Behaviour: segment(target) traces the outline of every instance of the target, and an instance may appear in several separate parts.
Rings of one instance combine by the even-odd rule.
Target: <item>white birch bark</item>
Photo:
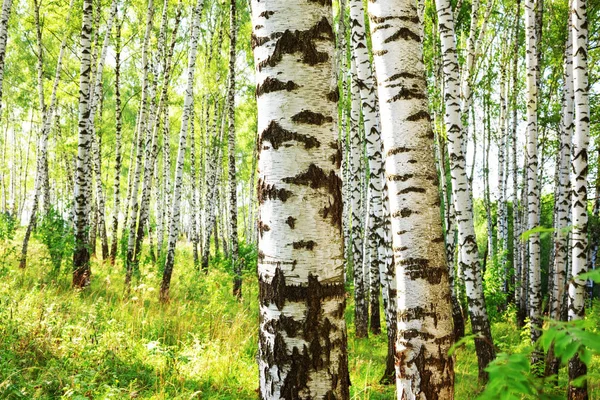
[[[354,284],[355,316],[355,335],[360,338],[368,336],[368,314],[367,291],[366,273],[363,262],[364,255],[363,250],[363,204],[361,195],[363,170],[364,142],[361,135],[362,131],[360,124],[360,96],[359,85],[356,79],[356,59],[352,56],[351,63],[351,100],[350,123],[350,177],[349,184],[352,222],[351,229],[352,261],[352,265]]]
[[[110,257],[111,265],[115,264],[118,247],[118,232],[120,208],[120,189],[121,177],[122,155],[122,116],[121,93],[120,85],[121,67],[121,36],[122,20],[117,22],[116,27],[115,52],[115,160],[113,212],[112,221],[112,239]]]
[[[190,48],[188,53],[187,82],[185,93],[182,118],[179,139],[179,144],[173,186],[173,194],[171,208],[171,214],[169,224],[169,230],[166,259],[160,293],[160,298],[163,303],[169,300],[169,289],[175,258],[175,250],[178,237],[178,233],[180,214],[180,209],[184,162],[190,115],[194,104],[194,96],[193,91],[195,66],[196,68],[197,49],[202,11],[204,0],[198,0],[192,12]]]
[[[526,46],[527,92],[527,192],[527,229],[530,231],[539,225],[539,208],[538,155],[537,96],[538,92],[537,81],[537,51],[535,0],[525,0],[525,9]],[[541,275],[540,252],[540,233],[530,233],[528,241],[529,249],[529,314],[531,326],[531,340],[532,344],[536,342],[540,335],[541,322]],[[540,354],[535,351],[532,355],[532,363],[540,362]]]
[[[236,156],[235,104],[236,54],[236,33],[237,29],[236,12],[236,0],[230,0],[230,42],[228,92],[227,102],[228,114],[228,163],[229,185],[229,215],[230,219],[229,224],[230,230],[229,235],[230,257],[235,276],[233,283],[233,294],[238,298],[242,298],[242,266],[238,259],[238,230],[237,221],[238,217],[237,202]]]
[[[568,292],[568,319],[571,321],[585,318],[585,281],[576,277],[581,274],[587,272],[588,242],[587,185],[590,114],[588,70],[588,35],[587,0],[573,0],[570,11],[571,15],[573,50],[573,75],[574,105],[575,109],[572,156],[572,174],[571,178],[572,192],[572,205],[571,222],[573,226],[572,237],[572,264]],[[577,355],[569,361],[569,383],[568,398],[571,400],[588,399],[587,384],[577,387],[570,383],[587,372],[586,366]]]
[[[2,13],[0,17],[0,110],[3,91],[3,86],[4,70],[6,51],[6,46],[8,35],[8,24],[12,8],[12,4],[13,0],[3,0]]]
[[[152,86],[149,81],[151,58],[149,47],[153,24],[154,10],[154,5],[153,0],[148,0],[146,18],[146,26],[142,48],[142,73],[140,109],[137,116],[136,127],[136,139],[135,146],[136,155],[135,159],[131,159],[130,176],[131,189],[128,196],[129,206],[128,212],[124,227],[128,236],[126,276],[125,283],[129,288],[134,266],[132,262],[135,242],[135,236],[138,218],[139,206],[140,208],[139,190],[142,174],[144,155],[144,141],[147,135],[148,130],[146,128],[148,123],[150,103],[154,98],[149,94],[152,90]]]
[[[365,223],[365,255],[368,246],[370,257],[370,263],[364,262],[363,270],[370,270],[371,282],[370,292],[371,314],[371,321],[370,328],[373,333],[379,333],[379,290],[380,282],[379,275],[383,268],[383,261],[385,256],[384,231],[382,196],[384,174],[382,156],[379,109],[371,62],[367,44],[367,38],[365,28],[365,14],[362,0],[351,0],[350,4],[351,34],[351,40],[355,62],[357,83],[360,90],[361,104],[365,133],[366,150],[369,169],[369,185],[367,195],[367,219]]]
[[[451,303],[443,235],[440,217],[440,206],[433,149],[433,134],[427,106],[427,94],[419,20],[415,3],[408,0],[383,1],[373,0],[368,5],[380,104],[382,135],[388,187],[390,194],[394,259],[397,273],[398,307],[398,336],[396,354],[398,399],[452,399],[454,379],[452,358],[447,355],[453,340]]]
[[[102,242],[102,259],[108,258],[108,242],[105,218],[105,197],[102,183],[101,162],[101,153],[100,138],[96,138],[95,119],[97,110],[102,98],[103,84],[102,77],[113,25],[117,12],[118,0],[113,0],[110,9],[104,38],[100,55],[91,84],[93,89],[90,108],[90,126],[92,138],[92,167],[96,180],[95,194],[97,201],[97,223]]]
[[[448,150],[450,161],[453,200],[457,226],[461,268],[464,279],[473,333],[477,335],[475,339],[476,351],[478,359],[480,379],[485,380],[487,375],[484,370],[495,357],[495,351],[493,345],[490,326],[485,305],[477,244],[474,230],[472,192],[467,178],[464,152],[466,137],[461,118],[460,89],[460,82],[454,32],[453,12],[449,0],[436,0],[439,30],[441,38],[445,88],[444,96],[446,104],[445,121],[448,139]]]
[[[61,43],[55,73],[51,95],[50,105],[47,110],[42,110],[43,114],[42,129],[40,136],[40,144],[38,148],[38,155],[39,159],[36,172],[35,185],[35,190],[30,219],[23,241],[19,268],[25,268],[28,249],[29,239],[36,222],[39,199],[41,192],[48,193],[49,189],[46,179],[48,178],[47,166],[47,148],[48,138],[51,128],[51,124],[56,107],[57,99],[57,93],[62,67],[62,63],[67,42],[67,36],[65,36]],[[2,38],[2,21],[0,21],[0,70],[0,101],[2,92],[3,62],[4,52],[2,48],[6,43],[6,37]],[[44,213],[49,212],[50,203],[48,199],[50,195],[46,195],[44,206]],[[40,76],[38,76],[38,85],[41,85],[40,100],[43,106],[43,81],[39,80]],[[71,12],[74,1],[71,0],[69,7],[69,13],[67,19],[67,26],[69,26]],[[41,31],[38,46],[39,56],[41,60]],[[43,67],[40,64],[38,68]],[[38,9],[35,13],[39,13]]]
[[[341,179],[338,174],[341,160],[337,128],[337,106],[338,94],[333,61],[335,35],[331,23],[331,3],[298,1],[252,0],[253,44],[257,77],[258,124],[260,157],[259,162],[259,251],[258,270],[260,290],[259,365],[260,383],[260,398],[265,399],[349,399],[344,301]],[[301,14],[304,18],[288,18]]]
[[[91,272],[89,261],[88,235],[90,204],[90,199],[88,194],[91,183],[90,158],[91,136],[89,120],[90,112],[89,104],[90,96],[90,66],[92,19],[93,5],[91,0],[84,0],[83,5],[82,30],[80,43],[81,53],[79,96],[79,123],[77,164],[74,193],[75,246],[73,256],[73,285],[82,288],[89,285]]]

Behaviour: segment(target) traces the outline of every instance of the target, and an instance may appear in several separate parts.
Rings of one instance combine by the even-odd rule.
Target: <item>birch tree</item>
[[[363,271],[370,271],[370,291],[371,321],[370,328],[373,333],[379,333],[379,293],[380,281],[379,276],[383,268],[383,262],[385,258],[383,207],[382,203],[383,177],[384,173],[381,150],[381,140],[379,116],[379,108],[368,47],[365,26],[365,15],[362,0],[351,0],[350,4],[351,32],[351,41],[356,69],[356,82],[360,91],[361,107],[365,132],[366,151],[369,170],[369,183],[367,195],[365,230],[365,237],[363,254],[370,253],[370,258],[365,258],[363,262]]]
[[[91,45],[92,18],[93,8],[92,0],[84,0],[83,5],[82,30],[80,43],[81,53],[80,79],[79,86],[79,110],[77,168],[74,188],[75,246],[73,256],[73,285],[80,288],[88,286],[90,282],[91,270],[89,262],[90,258],[88,243],[88,233],[90,208],[88,192],[91,185],[90,152],[92,142],[89,121],[90,112],[89,103],[90,99]]]
[[[227,106],[228,110],[228,147],[229,157],[228,161],[229,183],[229,205],[230,227],[229,243],[231,251],[230,256],[231,261],[235,275],[233,283],[233,293],[237,298],[241,298],[242,294],[242,266],[238,259],[237,197],[236,158],[235,104],[235,82],[236,76],[235,72],[236,54],[236,33],[237,29],[236,12],[236,0],[230,0],[230,42],[228,90]]]
[[[570,9],[572,29],[573,51],[573,81],[575,114],[574,116],[572,172],[571,182],[572,186],[572,258],[571,277],[568,290],[568,317],[570,321],[585,318],[585,281],[577,277],[587,271],[588,244],[587,183],[590,112],[587,54],[588,50],[587,0],[573,0]],[[569,362],[569,383],[568,398],[571,400],[588,399],[587,385],[575,386],[571,381],[588,373],[585,365],[576,354]]]
[[[467,179],[465,153],[464,153],[466,137],[461,118],[461,111],[459,98],[460,90],[454,30],[453,12],[450,3],[446,0],[436,0],[439,29],[442,46],[443,68],[444,68],[446,109],[445,120],[448,138],[448,151],[450,159],[453,204],[456,217],[460,257],[466,290],[472,329],[475,336],[475,344],[479,368],[479,377],[483,380],[487,379],[485,369],[495,356],[489,320],[487,314],[483,292],[483,285],[479,262],[478,248],[474,228],[472,190]]]
[[[453,361],[447,354],[453,339],[450,294],[438,195],[437,176],[433,154],[433,135],[427,104],[426,83],[424,71],[421,30],[415,2],[405,0],[382,1],[369,1],[370,24],[380,103],[382,135],[388,187],[390,194],[394,259],[397,273],[398,307],[398,333],[396,353],[397,392],[399,399],[452,399],[454,391]]]
[[[160,298],[162,302],[168,301],[170,284],[175,258],[175,250],[179,232],[180,209],[183,175],[184,159],[186,150],[187,134],[190,122],[190,116],[194,103],[194,94],[193,90],[194,82],[194,74],[196,65],[198,41],[202,11],[204,0],[198,0],[193,9],[191,20],[191,35],[190,46],[188,55],[187,76],[187,82],[185,93],[181,126],[179,137],[179,144],[173,184],[173,190],[169,228],[166,258],[160,292]]]
[[[12,4],[13,0],[3,0],[2,13],[0,17],[0,112],[1,110],[1,103],[3,92],[4,71],[6,52],[6,47],[8,35],[8,24],[10,16],[12,9]]]
[[[527,228],[530,232],[528,241],[529,251],[529,315],[531,323],[531,341],[534,345],[540,335],[541,321],[541,276],[540,253],[540,234],[533,230],[539,225],[539,194],[538,171],[537,93],[538,93],[537,78],[538,61],[537,52],[536,23],[535,0],[525,0],[526,53],[527,85],[527,216]],[[531,355],[533,364],[540,362],[540,355],[537,351]]]
[[[330,2],[280,1],[264,1],[252,0],[253,45],[256,69],[259,143],[259,253],[258,266],[260,306],[259,351],[260,398],[265,399],[349,399],[349,384],[346,325],[344,320],[345,296],[343,273],[342,204],[341,181],[338,174],[341,158],[336,126],[338,93],[333,60],[335,37],[331,23],[332,11]],[[301,14],[304,18],[288,18]]]

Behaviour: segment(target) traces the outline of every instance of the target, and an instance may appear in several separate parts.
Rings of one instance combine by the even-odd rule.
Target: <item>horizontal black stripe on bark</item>
[[[260,98],[263,94],[270,93],[280,91],[291,91],[301,87],[292,81],[283,82],[276,78],[267,77],[263,82],[258,84],[256,90],[256,96]]]
[[[264,140],[272,144],[273,149],[277,150],[283,143],[291,141],[296,141],[304,144],[305,149],[317,148],[320,147],[320,142],[315,137],[297,133],[283,128],[274,119],[265,130],[261,133],[259,148],[262,148]]]
[[[308,186],[314,189],[325,188],[333,198],[332,202],[321,210],[323,218],[331,216],[333,225],[338,227],[341,232],[342,224],[342,203],[341,180],[337,174],[333,170],[328,174],[322,169],[313,164],[311,164],[306,171],[299,174],[293,177],[282,179],[286,183]]]
[[[312,66],[326,61],[330,58],[328,53],[318,51],[314,42],[316,40],[322,41],[323,40],[334,41],[335,37],[333,30],[327,18],[323,17],[315,26],[305,31],[294,31],[286,30],[278,37],[272,53],[269,57],[258,64],[258,70],[261,71],[265,66],[274,67],[281,61],[284,54],[290,54],[301,53],[302,57],[301,62]],[[260,45],[266,43],[270,38],[258,38],[253,38],[253,46]]]

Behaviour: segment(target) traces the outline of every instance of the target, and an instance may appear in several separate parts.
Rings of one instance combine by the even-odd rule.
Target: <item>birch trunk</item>
[[[92,168],[96,178],[97,218],[97,224],[102,243],[102,258],[103,260],[109,257],[108,241],[105,218],[105,199],[102,182],[101,165],[101,146],[100,137],[96,138],[95,120],[96,112],[101,101],[102,97],[103,85],[102,76],[113,24],[116,17],[118,1],[113,0],[111,5],[104,39],[100,55],[93,80],[93,93],[91,93],[90,118],[90,126],[92,138]]]
[[[198,39],[199,35],[201,17],[204,0],[198,0],[193,10],[192,17],[190,48],[188,53],[187,82],[185,93],[182,118],[179,139],[179,145],[175,171],[175,177],[173,187],[173,195],[171,207],[171,214],[169,224],[169,230],[166,259],[160,293],[160,300],[166,303],[169,299],[169,289],[175,258],[175,252],[178,235],[181,196],[183,176],[183,167],[186,149],[187,134],[190,116],[194,103],[193,87],[194,85],[194,75],[196,64]]]
[[[370,254],[370,263],[364,262],[363,270],[370,271],[371,281],[370,290],[371,322],[370,327],[373,334],[378,334],[380,330],[379,302],[380,286],[379,276],[384,267],[383,263],[385,254],[383,208],[382,201],[383,179],[384,172],[382,159],[379,108],[368,47],[364,20],[365,14],[362,0],[351,0],[350,4],[351,32],[351,40],[356,69],[356,80],[360,90],[361,106],[364,125],[367,156],[369,171],[369,185],[367,195],[367,219],[364,224],[366,228],[363,254],[367,254],[367,248]]]
[[[47,143],[52,121],[56,107],[58,84],[59,84],[63,58],[67,40],[67,35],[62,41],[60,47],[55,74],[51,96],[50,107],[46,110],[42,109],[43,114],[42,129],[40,136],[39,157],[38,166],[35,183],[35,190],[31,214],[27,229],[23,240],[20,263],[20,268],[25,268],[26,266],[29,239],[36,222],[38,205],[40,193],[43,189],[45,194],[50,188],[44,189],[44,182],[47,176],[47,172],[40,169],[42,164],[47,171]],[[0,23],[0,100],[1,102],[3,71],[3,62],[4,52],[2,48],[6,43],[6,33],[2,34],[2,20]],[[38,37],[38,51],[39,61],[41,61],[41,50],[42,46],[41,39],[41,30]],[[40,105],[43,106],[43,83],[38,74],[38,85],[42,85],[40,96]],[[69,7],[69,16],[66,20],[69,27],[70,13],[73,7],[73,0],[71,0]],[[39,25],[39,9],[36,2],[36,25]],[[45,214],[49,209],[50,204],[45,204]],[[43,66],[40,62],[38,69]]]
[[[3,91],[3,86],[4,70],[6,51],[6,46],[8,35],[8,24],[12,8],[12,4],[13,0],[3,0],[2,13],[0,17],[0,109]]]
[[[229,131],[228,138],[229,166],[228,170],[229,174],[229,212],[230,222],[229,243],[231,251],[230,256],[235,276],[233,283],[233,293],[238,299],[242,297],[242,265],[238,260],[238,231],[237,222],[238,216],[237,211],[237,190],[236,167],[235,109],[235,85],[236,37],[237,26],[236,17],[236,0],[230,0],[230,43],[229,66],[228,109],[228,124]]]
[[[568,317],[570,321],[585,318],[585,281],[576,277],[581,274],[587,272],[588,240],[587,187],[589,134],[590,118],[589,88],[587,59],[588,37],[587,0],[572,0],[571,15],[573,50],[573,80],[575,113],[574,118],[572,173],[571,181],[572,189],[572,257],[571,277],[568,290]],[[587,382],[580,387],[572,385],[573,380],[586,374],[587,370],[586,366],[577,355],[569,361],[569,382],[568,399],[573,400],[588,399]]]
[[[367,282],[365,282],[365,271],[363,263],[363,234],[362,227],[363,217],[361,196],[363,168],[363,142],[360,124],[360,99],[359,84],[356,79],[356,61],[354,56],[351,60],[351,73],[352,77],[351,90],[350,135],[351,142],[350,151],[350,177],[349,186],[351,193],[351,215],[352,219],[351,232],[352,254],[352,264],[354,283],[355,317],[355,333],[357,338],[368,337],[368,321]]]
[[[539,225],[539,211],[540,207],[539,198],[538,167],[537,97],[538,90],[537,83],[538,58],[537,52],[535,0],[525,0],[525,7],[526,46],[527,50],[526,60],[527,76],[527,180],[527,229],[531,231]],[[530,232],[528,242],[529,246],[529,314],[531,326],[531,341],[534,345],[541,333],[541,277],[540,254],[540,234]],[[532,364],[539,362],[541,355],[535,350],[532,354]]]
[[[517,0],[515,12],[515,30],[513,47],[512,82],[512,88],[511,104],[512,114],[510,138],[511,144],[511,168],[513,189],[512,196],[513,222],[513,258],[514,280],[514,302],[517,307],[517,327],[521,327],[519,315],[523,314],[520,312],[521,294],[521,283],[520,278],[523,260],[521,259],[519,250],[521,242],[519,238],[521,233],[520,228],[521,223],[520,214],[521,205],[519,204],[518,189],[518,168],[517,145],[518,110],[517,106],[519,90],[518,85],[518,67],[519,59],[518,55],[519,47],[520,17],[520,0]]]
[[[383,1],[374,0],[369,2],[369,13],[380,104],[382,134],[388,187],[390,194],[390,208],[392,223],[394,260],[397,272],[398,296],[398,338],[396,352],[397,390],[399,399],[452,399],[454,390],[453,360],[447,354],[453,340],[451,302],[438,196],[437,175],[433,153],[433,134],[427,106],[427,94],[419,20],[415,3],[408,0]]]
[[[562,107],[561,120],[560,142],[556,166],[558,178],[556,186],[555,209],[554,256],[552,280],[552,290],[550,294],[550,317],[555,320],[560,321],[566,287],[568,250],[567,236],[565,230],[568,225],[569,219],[568,215],[570,210],[569,201],[570,184],[569,179],[569,168],[571,153],[571,139],[573,131],[573,98],[574,94],[573,85],[572,30],[568,28],[568,36],[565,47],[564,62]],[[547,369],[546,375],[557,375],[559,371],[559,362],[551,349],[548,353]]]
[[[485,369],[495,356],[490,326],[485,305],[477,244],[475,234],[473,216],[472,191],[467,178],[464,151],[466,137],[461,118],[459,76],[454,30],[454,24],[452,8],[448,0],[436,0],[444,69],[446,110],[445,119],[448,138],[448,151],[450,159],[453,198],[457,224],[461,269],[463,273],[473,333],[476,335],[475,344],[479,368],[479,378],[485,381],[487,377]]]
[[[120,85],[121,63],[121,34],[122,20],[117,22],[116,27],[115,52],[115,142],[115,166],[113,216],[112,221],[112,239],[110,257],[111,264],[114,265],[116,258],[118,247],[118,229],[120,209],[120,185],[122,158],[121,152],[122,150],[122,116],[121,93]]]
[[[88,233],[90,206],[88,194],[91,185],[90,150],[92,141],[89,122],[90,112],[89,104],[90,96],[90,66],[92,19],[93,7],[92,0],[84,0],[83,5],[82,30],[80,43],[81,55],[79,94],[79,124],[77,165],[74,189],[75,245],[73,256],[73,285],[80,288],[84,288],[90,284],[91,269],[89,262],[90,256],[88,244]]]
[[[349,384],[346,325],[344,320],[345,296],[343,273],[342,203],[341,181],[338,175],[341,159],[336,123],[338,94],[333,61],[335,37],[331,23],[331,2],[279,1],[264,1],[252,0],[253,45],[257,75],[258,123],[260,156],[259,161],[259,257],[258,266],[260,302],[259,353],[260,393],[261,399],[349,399]],[[289,15],[302,15],[304,18],[289,18]]]
[[[137,217],[140,205],[139,200],[139,189],[142,173],[144,154],[144,142],[147,132],[148,114],[149,102],[153,99],[149,94],[151,87],[149,80],[150,64],[149,44],[153,26],[154,6],[153,0],[148,0],[146,19],[146,28],[143,41],[142,50],[142,75],[140,109],[138,113],[136,126],[136,157],[131,162],[130,175],[132,170],[134,174],[130,176],[131,187],[129,197],[129,202],[128,217],[125,225],[128,237],[126,274],[125,285],[129,287],[134,267],[132,263],[135,243],[135,236],[137,224]]]
[[[384,309],[387,329],[387,343],[386,368],[380,382],[386,384],[395,383],[396,379],[395,360],[396,352],[397,330],[398,325],[397,320],[397,308],[398,304],[397,297],[396,268],[394,263],[392,250],[391,219],[389,208],[389,198],[387,185],[385,181],[382,193],[382,201],[384,225],[384,243],[385,245],[381,273],[382,295]]]

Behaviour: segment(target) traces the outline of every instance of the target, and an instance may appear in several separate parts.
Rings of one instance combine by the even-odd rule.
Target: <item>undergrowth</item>
[[[140,274],[128,296],[124,296],[124,271],[119,262],[114,266],[93,261],[91,287],[81,292],[72,289],[69,268],[62,268],[58,274],[45,246],[35,239],[31,244],[28,267],[22,271],[17,266],[16,253],[3,260],[4,274],[0,282],[0,399],[122,399],[129,398],[152,399],[256,399],[258,395],[257,341],[258,317],[258,288],[252,249],[244,249],[248,267],[244,275],[242,301],[237,301],[231,294],[232,275],[228,264],[220,258],[212,261],[208,274],[195,271],[190,249],[180,242],[168,305],[163,305],[157,300],[161,276],[157,266],[149,264],[140,266]],[[346,315],[349,332],[349,364],[351,379],[351,398],[376,400],[395,399],[395,387],[378,384],[383,374],[386,354],[386,333],[360,340],[354,337],[352,296],[348,295]],[[472,341],[468,341],[455,352],[456,399],[472,399],[483,391],[477,380],[477,363]],[[519,354],[528,352],[526,333],[522,336],[508,317],[493,324],[493,334],[500,351]],[[2,246],[15,246],[19,239],[4,241]],[[565,372],[561,371],[561,383],[565,380]]]

